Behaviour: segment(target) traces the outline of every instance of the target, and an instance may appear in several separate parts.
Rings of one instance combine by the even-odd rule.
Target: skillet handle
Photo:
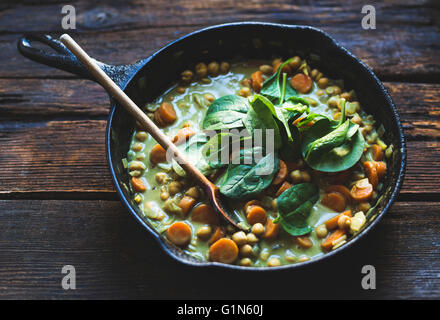
[[[63,70],[68,72],[90,80],[96,81],[86,68],[76,58],[65,45],[58,40],[53,38],[50,35],[28,34],[22,36],[19,40],[17,46],[19,52],[24,56],[29,59],[48,66]],[[119,66],[108,65],[98,61],[96,61],[98,65],[120,88],[124,88],[133,75],[136,73],[145,62],[145,60],[141,60],[131,65],[117,65]],[[32,46],[32,42],[39,42],[51,48],[55,52],[47,52],[44,50]]]

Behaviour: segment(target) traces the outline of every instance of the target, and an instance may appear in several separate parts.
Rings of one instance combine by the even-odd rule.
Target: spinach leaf
[[[300,236],[309,233],[313,228],[307,223],[307,219],[313,206],[319,198],[319,188],[315,185],[311,183],[301,183],[293,186],[282,193],[277,200],[277,204],[279,215],[274,219],[274,223],[280,223],[284,230],[294,236]]]
[[[225,196],[234,199],[240,199],[249,197],[258,194],[269,186],[279,169],[279,160],[275,153],[270,153],[255,163],[255,162],[248,164],[233,164],[229,165],[219,184],[220,192]],[[252,156],[253,149],[251,150],[243,150],[240,152],[240,156],[243,160],[246,157]],[[245,163],[250,161],[242,161]]]
[[[292,135],[289,123],[293,118],[297,117],[305,112],[309,112],[309,108],[305,105],[298,103],[295,105],[290,102],[285,102],[281,107],[275,106],[274,109],[275,113],[274,116],[283,124],[288,140],[293,141]]]
[[[209,138],[206,134],[202,133],[198,133],[183,144],[177,147],[184,153],[187,158],[189,162],[196,166],[205,176],[215,171],[213,169],[205,159],[202,154],[202,147],[208,142]],[[173,158],[172,164],[174,171],[180,176],[187,176],[185,171]]]
[[[342,116],[340,121],[334,121],[327,118],[320,120],[304,133],[302,143],[302,152],[304,159],[312,169],[327,172],[337,172],[345,170],[353,166],[362,156],[365,143],[363,136],[358,129],[358,125],[353,123],[349,120],[345,120],[345,100],[342,100],[341,107]]]
[[[262,129],[263,146],[266,141],[266,135],[269,130],[273,130],[274,144],[274,149],[278,149],[281,145],[282,141],[278,125],[273,116],[273,114],[276,114],[275,108],[269,100],[263,96],[258,94],[250,98],[251,105],[247,114],[243,121],[246,128],[250,134],[250,135],[255,136],[255,129]]]
[[[208,142],[204,145],[202,149],[202,153],[206,160],[212,168],[216,168],[215,169],[227,166],[230,162],[230,156],[232,152],[232,148],[236,146],[238,147],[241,146],[241,142],[249,139],[252,144],[251,136],[245,137],[227,132],[219,132],[214,136],[210,138]]]
[[[274,103],[281,104],[286,100],[290,99],[292,97],[297,96],[297,92],[289,85],[286,85],[286,81],[280,81],[280,77],[282,72],[283,67],[292,61],[292,59],[288,59],[282,64],[281,64],[276,73],[275,73],[263,83],[262,90],[261,88],[260,94],[264,96]]]
[[[203,121],[203,128],[206,130],[218,130],[225,129],[238,128],[243,127],[243,120],[247,113],[249,108],[248,100],[242,97],[235,95],[228,95],[221,97],[212,102],[207,111],[205,117]]]

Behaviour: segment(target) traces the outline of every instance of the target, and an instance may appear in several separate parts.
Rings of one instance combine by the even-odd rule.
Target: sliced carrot
[[[306,93],[310,92],[312,88],[312,79],[308,76],[302,73],[297,73],[290,81],[291,86],[301,93],[305,94]]]
[[[333,242],[341,237],[345,235],[346,231],[344,230],[338,229],[333,232],[322,242],[321,247],[325,250],[331,250],[333,247]]]
[[[326,188],[325,187],[325,192],[328,193],[333,192],[337,192],[341,194],[345,197],[347,201],[349,201],[351,200],[351,196],[350,191],[348,188],[343,185],[331,185]]]
[[[157,112],[159,116],[165,125],[167,125],[171,124],[177,120],[177,116],[173,106],[171,103],[167,102],[163,102],[160,106],[155,112],[156,114]]]
[[[142,180],[136,177],[132,177],[130,181],[132,186],[134,190],[138,192],[142,192],[146,190],[146,187]]]
[[[278,185],[285,181],[287,177],[287,174],[288,172],[286,163],[282,160],[279,160],[280,168],[276,176],[275,177],[272,182],[272,185]]]
[[[239,250],[236,244],[233,240],[226,238],[221,238],[211,245],[209,249],[209,256],[210,260],[217,262],[231,264],[237,259]]]
[[[337,228],[338,226],[338,222],[339,218],[343,215],[350,217],[352,217],[352,213],[351,210],[348,210],[328,220],[324,223],[327,229],[328,230],[332,230]]]
[[[281,72],[284,73],[286,73],[288,75],[292,74],[292,72],[291,68],[288,63],[287,65],[284,66]],[[283,62],[281,61],[277,62],[273,67],[273,71],[274,73],[277,72],[277,71]]]
[[[382,161],[377,161],[376,164],[376,170],[379,180],[380,180],[385,176],[387,168],[386,163]]]
[[[161,127],[165,127],[166,125],[166,124],[162,118],[160,112],[159,113],[157,109],[154,113],[154,121],[157,125],[157,126]]]
[[[247,208],[247,220],[250,225],[253,225],[257,223],[265,224],[267,220],[267,215],[266,211],[263,207],[256,205],[252,205]]]
[[[259,92],[261,89],[264,81],[263,80],[263,75],[261,71],[255,71],[251,76],[252,87],[254,91]]]
[[[179,202],[178,206],[182,209],[182,213],[185,215],[189,213],[189,212],[194,206],[196,202],[197,201],[193,198],[189,196],[184,196]]]
[[[335,211],[340,212],[344,211],[346,207],[346,200],[344,196],[341,193],[337,192],[329,192],[331,193],[327,193],[321,200],[321,203],[325,206]]]
[[[279,197],[281,194],[292,186],[289,182],[285,181],[280,187],[277,191],[275,195],[275,197]]]
[[[265,232],[263,236],[264,239],[268,239],[270,240],[274,239],[278,236],[280,229],[280,225],[275,223],[274,224],[272,219],[268,219],[266,224],[265,227]]]
[[[368,182],[368,179],[363,179],[359,181],[352,187],[352,188],[350,192],[353,200],[357,201],[358,202],[368,201],[371,197],[373,193],[373,188],[372,184]]]
[[[368,178],[369,181],[372,185],[374,190],[375,188],[376,190],[378,183],[378,176],[376,168],[376,164],[375,161],[365,161],[363,164],[364,169],[365,173]]]
[[[162,162],[166,162],[166,151],[161,145],[157,144],[151,149],[150,154],[150,161],[154,164],[160,163]]]
[[[305,236],[297,236],[296,238],[295,236],[295,240],[298,244],[300,246],[303,248],[311,248],[313,245],[313,243],[309,237]]]
[[[383,160],[384,156],[384,154],[383,150],[379,145],[375,144],[371,146],[371,148],[373,160],[378,161],[379,161]]]
[[[190,127],[185,127],[181,129],[180,129],[173,138],[172,141],[174,143],[177,145],[179,145],[185,142],[191,137],[197,133]]]
[[[262,206],[262,205],[261,201],[257,200],[251,200],[247,202],[246,202],[244,206],[244,212],[247,213],[248,208],[253,205],[255,205]]]
[[[214,243],[219,240],[219,239],[224,237],[225,235],[224,231],[219,227],[217,227],[216,230],[210,239],[209,242],[210,245]]]
[[[186,244],[191,240],[192,232],[190,227],[187,223],[180,221],[176,222],[175,222],[168,228],[167,233],[167,237],[169,241],[176,245],[181,246]]]
[[[212,206],[207,204],[200,204],[192,210],[191,219],[193,221],[203,223],[205,224],[218,225],[220,221],[219,220],[219,216]]]

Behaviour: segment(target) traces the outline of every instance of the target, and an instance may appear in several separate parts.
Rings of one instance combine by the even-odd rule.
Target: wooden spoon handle
[[[211,188],[213,185],[199,170],[188,161],[186,157],[174,144],[146,115],[104,72],[88,54],[67,34],[63,34],[60,38],[60,40],[78,59],[90,72],[105,89],[131,114],[138,120],[145,129],[179,164],[187,172],[204,185]]]

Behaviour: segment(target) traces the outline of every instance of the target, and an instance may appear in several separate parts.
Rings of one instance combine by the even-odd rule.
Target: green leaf
[[[301,183],[293,186],[282,193],[277,200],[277,204],[279,215],[274,219],[274,223],[280,223],[285,231],[294,236],[300,236],[308,233],[313,229],[307,222],[311,210],[316,202],[319,198],[319,188],[315,185],[311,183]]]
[[[202,150],[202,154],[206,160],[212,168],[219,168],[227,166],[229,163],[229,158],[233,150],[230,148],[239,142],[252,138],[250,137],[245,137],[237,135],[227,132],[221,132],[210,138],[208,142],[203,146]]]
[[[248,112],[249,106],[248,100],[242,97],[235,95],[227,95],[217,99],[212,102],[207,111],[203,123],[203,129],[208,130],[216,130],[238,128],[243,127],[243,120]]]
[[[280,78],[282,71],[283,67],[292,61],[292,59],[290,59],[281,64],[276,73],[275,73],[263,83],[262,90],[261,88],[260,94],[266,97],[272,102],[277,104],[281,104],[292,97],[297,96],[297,92],[289,85],[286,85],[286,82],[281,80]]]
[[[261,129],[262,133],[263,145],[265,145],[266,137],[267,130],[273,130],[274,142],[274,149],[280,148],[282,141],[278,125],[273,116],[276,113],[275,108],[269,100],[263,96],[259,95],[254,95],[251,99],[251,105],[247,114],[243,122],[250,135],[254,137],[255,129]]]
[[[230,164],[220,182],[220,192],[225,196],[234,199],[243,199],[258,194],[269,186],[279,169],[279,161],[276,154],[268,154],[256,163],[246,164]],[[242,150],[239,156],[243,159],[250,156],[252,158],[252,150]]]
[[[197,167],[204,175],[207,175],[214,172],[213,168],[208,163],[203,156],[202,152],[202,148],[209,140],[207,135],[203,133],[198,133],[182,144],[177,147],[185,154],[190,163],[191,163]],[[186,171],[173,159],[172,165],[175,172],[180,176],[186,176]]]

